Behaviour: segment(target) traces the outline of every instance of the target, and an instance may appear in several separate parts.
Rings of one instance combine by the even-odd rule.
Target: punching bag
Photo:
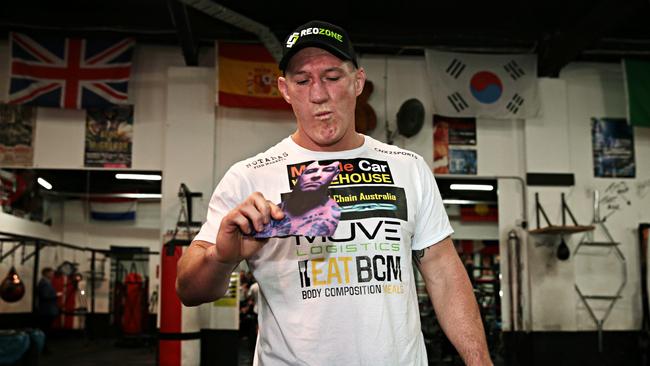
[[[142,332],[143,316],[142,312],[144,299],[143,288],[143,279],[141,275],[135,272],[127,273],[125,280],[125,285],[124,312],[122,318],[122,331],[126,334],[139,334]]]
[[[199,307],[187,307],[182,305],[176,293],[175,286],[177,271],[177,263],[186,246],[164,244],[161,252],[160,303],[160,313],[159,352],[158,358],[160,366],[200,366],[200,338]]]
[[[7,275],[0,285],[0,297],[5,301],[11,303],[19,301],[24,296],[25,292],[25,288],[24,284],[17,273],[14,266],[12,266]]]

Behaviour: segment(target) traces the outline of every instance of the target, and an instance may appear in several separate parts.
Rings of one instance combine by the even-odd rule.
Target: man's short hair
[[[50,272],[54,272],[53,268],[49,267],[46,267],[41,270],[41,275],[44,276],[48,273]]]

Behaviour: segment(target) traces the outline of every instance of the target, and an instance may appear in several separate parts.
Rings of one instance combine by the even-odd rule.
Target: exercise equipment
[[[5,301],[11,303],[20,301],[23,297],[25,293],[25,286],[17,272],[13,264],[6,276],[2,282],[0,286],[0,297]]]
[[[565,241],[563,236],[561,236],[561,240],[556,252],[556,257],[560,260],[564,261],[570,258],[570,250],[567,245]]]
[[[80,329],[84,328],[85,322],[85,316],[87,311],[85,295],[80,287],[83,277],[78,271],[78,263],[67,261],[63,261],[57,268],[53,277],[52,284],[57,293],[62,294],[57,299],[57,304],[60,310],[60,314],[55,320],[53,324],[53,328],[58,329]]]
[[[13,330],[0,330],[0,365],[10,365],[14,364],[20,360],[29,348],[30,344],[30,336],[24,332]]]
[[[595,249],[599,248],[606,256],[614,253],[621,266],[621,282],[615,293],[595,294],[584,294],[579,285],[577,279],[574,285],[575,289],[597,328],[598,332],[598,349],[602,354],[603,348],[603,327],[615,304],[618,300],[622,298],[622,293],[627,283],[627,266],[625,256],[619,247],[620,243],[615,241],[605,225],[605,220],[600,217],[599,203],[599,194],[596,189],[593,194],[594,200],[594,213],[592,221],[592,225],[604,234],[605,240],[595,240],[594,231],[586,232],[574,250],[574,256],[579,255],[581,248],[590,247]],[[600,317],[596,315],[590,301],[609,303],[604,313]]]
[[[425,115],[424,107],[421,101],[415,98],[412,98],[407,100],[401,105],[397,114],[397,125],[399,134],[409,138],[417,134],[423,126]]]
[[[638,229],[639,243],[640,271],[640,277],[642,300],[642,315],[641,330],[639,336],[639,348],[641,352],[641,366],[647,366],[650,361],[650,306],[647,275],[648,277],[648,248],[650,232],[650,226],[649,222],[644,224],[640,224]]]
[[[147,288],[143,276],[137,272],[133,265],[131,271],[125,276],[124,283],[123,311],[121,323],[121,329],[124,334],[133,335],[142,333],[143,329],[143,322],[147,314]]]
[[[160,312],[159,351],[158,358],[161,366],[199,365],[201,335],[199,319],[199,307],[187,307],[182,304],[176,293],[175,285],[177,272],[177,263],[183,252],[190,244],[197,232],[194,228],[198,228],[202,223],[192,221],[192,198],[202,196],[201,192],[191,192],[185,184],[181,184],[178,194],[181,206],[176,226],[173,231],[168,232],[163,239],[164,245],[161,253],[160,302]]]

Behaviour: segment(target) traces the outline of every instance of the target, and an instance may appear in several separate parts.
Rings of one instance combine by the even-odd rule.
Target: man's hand
[[[259,240],[247,235],[254,231],[262,231],[264,224],[269,223],[271,219],[279,220],[283,218],[284,214],[278,206],[266,200],[260,192],[254,192],[238,206],[226,214],[222,220],[216,239],[216,244],[195,240],[182,255],[178,262],[176,288],[178,296],[185,305],[192,306],[218,299],[225,294],[229,284],[230,275],[235,266],[243,259],[248,258],[257,252],[269,240]]]
[[[238,206],[232,210],[222,219],[217,238],[214,250],[214,259],[219,262],[226,264],[235,264],[244,259],[248,258],[260,249],[266,241],[256,239],[248,235],[253,234],[253,229],[257,232],[263,231],[265,225],[269,223],[271,219],[280,220],[285,217],[283,211],[275,204],[265,199],[261,193],[255,192]],[[212,255],[211,251],[206,255]]]

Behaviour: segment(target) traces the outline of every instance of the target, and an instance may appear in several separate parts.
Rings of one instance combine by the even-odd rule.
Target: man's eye
[[[326,172],[331,172],[335,170],[335,167],[327,167],[322,170]]]
[[[332,76],[325,78],[329,81],[337,81],[341,78],[338,76]]]
[[[309,169],[305,170],[304,174],[311,174],[317,171],[317,169],[311,168],[313,169]]]
[[[295,82],[299,85],[305,85],[310,81],[306,80],[299,80]]]

